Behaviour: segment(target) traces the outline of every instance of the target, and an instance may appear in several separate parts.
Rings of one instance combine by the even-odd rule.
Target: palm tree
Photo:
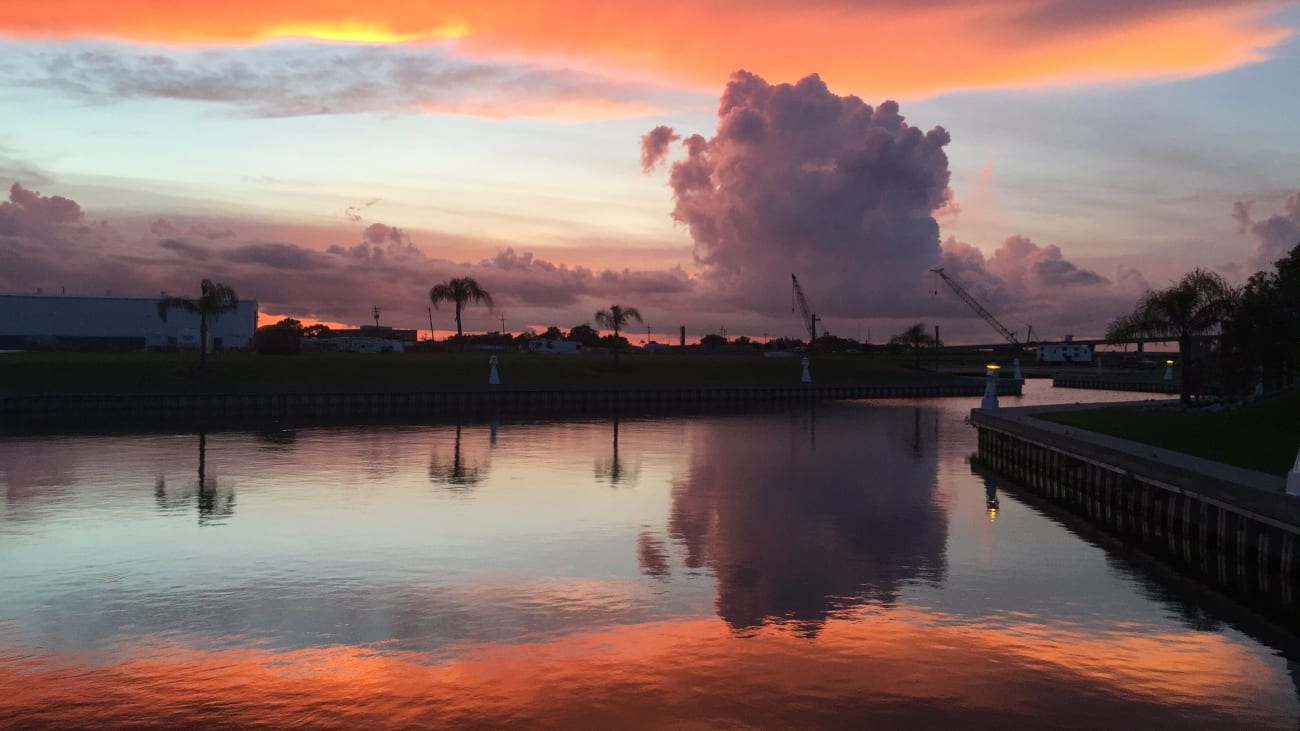
[[[616,343],[614,347],[615,369],[619,368],[619,353],[620,349],[617,344],[620,331],[629,323],[634,320],[639,323],[644,323],[642,316],[635,307],[625,307],[615,304],[607,310],[601,310],[594,314],[597,324],[613,330]]]
[[[1133,312],[1119,317],[1109,324],[1106,335],[1108,340],[1154,337],[1176,337],[1183,369],[1179,399],[1184,403],[1190,402],[1196,371],[1193,345],[1196,337],[1214,332],[1231,312],[1236,296],[1235,290],[1218,274],[1197,268],[1171,286],[1161,291],[1149,291],[1140,298]]]
[[[455,316],[458,340],[463,336],[461,312],[464,306],[471,302],[484,302],[491,310],[494,305],[490,293],[480,287],[474,278],[467,277],[451,279],[447,282],[438,284],[431,288],[429,295],[432,304],[435,309],[443,302],[452,302],[455,306]]]
[[[210,319],[215,319],[225,312],[236,310],[238,306],[238,297],[234,289],[227,285],[204,279],[201,283],[201,295],[196,299],[181,297],[163,297],[158,304],[158,314],[161,320],[166,322],[169,310],[176,308],[200,316],[200,370],[206,369],[207,347],[207,336]]]

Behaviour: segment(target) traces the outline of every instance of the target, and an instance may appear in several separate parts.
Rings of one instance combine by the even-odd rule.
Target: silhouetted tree
[[[1127,339],[1147,337],[1176,337],[1183,369],[1179,399],[1184,403],[1190,402],[1197,371],[1193,347],[1196,337],[1214,332],[1235,307],[1236,293],[1219,274],[1197,268],[1187,274],[1180,280],[1166,289],[1148,292],[1140,298],[1133,312],[1115,319],[1107,327],[1106,339]]]
[[[599,345],[600,337],[599,333],[588,324],[583,324],[575,325],[564,338],[566,340],[581,343],[584,348],[595,347]]]
[[[889,346],[906,347],[914,351],[917,367],[920,363],[920,354],[922,349],[936,346],[937,342],[934,337],[927,332],[924,323],[916,323],[903,332],[892,337],[889,341]]]
[[[608,309],[598,311],[594,316],[597,324],[612,330],[615,338],[619,337],[621,329],[634,320],[638,323],[643,323],[642,316],[635,307],[625,307],[615,304]],[[616,346],[613,350],[616,371],[619,366],[619,354],[622,348]]]
[[[491,309],[494,305],[490,293],[480,287],[475,279],[468,277],[450,279],[448,282],[438,284],[431,288],[429,295],[433,307],[437,309],[442,302],[454,302],[457,333],[458,339],[463,335],[462,322],[462,310],[469,302],[484,303]]]
[[[207,353],[207,339],[209,320],[217,318],[224,313],[238,308],[238,298],[234,289],[222,283],[215,283],[205,278],[201,283],[201,293],[198,298],[174,297],[163,297],[158,304],[158,314],[160,319],[165,322],[171,309],[180,309],[199,316],[200,322],[200,370],[206,369]]]

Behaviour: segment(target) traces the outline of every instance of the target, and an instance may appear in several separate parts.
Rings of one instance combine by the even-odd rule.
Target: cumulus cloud
[[[642,146],[641,161],[643,172],[650,173],[654,168],[668,153],[671,143],[682,139],[669,126],[660,125],[641,137]]]
[[[1058,246],[1037,244],[1028,237],[1016,235],[1008,238],[987,258],[979,248],[951,237],[944,241],[940,267],[1008,327],[1024,338],[1027,325],[1034,325],[1036,337],[1053,337],[1066,333],[1085,333],[1099,335],[1107,322],[1131,308],[1138,297],[1151,287],[1138,270],[1120,264],[1113,279],[1081,267],[1065,258]],[[965,304],[947,295],[946,285],[938,284],[944,314],[966,316],[970,311]]]
[[[0,204],[0,236],[47,235],[56,228],[70,224],[81,224],[84,220],[84,214],[76,202],[61,196],[42,196],[39,192],[28,190],[16,181],[10,188],[9,200]]]
[[[257,299],[266,310],[346,322],[367,321],[371,304],[381,305],[393,325],[413,327],[427,322],[427,291],[432,284],[453,277],[472,276],[493,293],[499,305],[534,312],[548,312],[566,326],[583,321],[578,315],[615,301],[633,301],[644,309],[653,309],[694,291],[694,282],[681,267],[663,271],[599,270],[549,261],[508,247],[476,263],[442,259],[416,245],[407,230],[379,222],[353,231],[351,242],[318,249],[290,241],[241,239],[222,228],[166,217],[140,223],[135,236],[105,225],[87,223],[79,205],[69,198],[42,195],[15,184],[8,202],[0,203],[0,291],[66,290],[68,294],[113,292],[125,295],[149,295],[160,291],[189,292],[205,277],[232,284],[242,296]]]
[[[924,272],[940,258],[939,227],[934,215],[950,198],[948,161],[944,149],[950,137],[941,126],[925,131],[906,123],[897,103],[888,100],[873,108],[857,97],[836,95],[814,74],[794,84],[771,84],[750,72],[733,73],[722,96],[715,136],[690,135],[682,141],[686,157],[671,164],[670,181],[675,203],[671,216],[688,228],[694,241],[694,254],[711,286],[751,310],[774,313],[789,306],[785,297],[772,294],[788,291],[790,273],[795,273],[817,299],[824,314],[855,317],[902,311],[922,290]],[[649,151],[672,130],[660,128],[650,133]]]
[[[223,104],[255,116],[276,117],[392,111],[459,113],[491,117],[616,118],[642,115],[665,107],[676,92],[646,84],[627,83],[587,71],[532,62],[468,58],[452,54],[444,45],[334,47],[325,52],[317,45],[280,45],[194,51],[170,49],[145,52],[130,47],[106,45],[83,51],[32,51],[23,65],[16,65],[10,83],[23,83],[106,105],[124,100],[158,98]],[[367,206],[349,208],[348,217],[355,217]]]
[[[1300,244],[1300,190],[1286,197],[1282,205],[1282,212],[1257,221],[1252,219],[1251,210],[1255,200],[1238,201],[1233,204],[1232,213],[1239,234],[1249,234],[1255,243],[1255,248],[1248,258],[1248,266],[1251,272],[1271,270],[1274,262],[1287,256],[1294,247]]]

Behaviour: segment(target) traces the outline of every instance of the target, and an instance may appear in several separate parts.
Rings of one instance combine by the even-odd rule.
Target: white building
[[[163,295],[156,297],[72,296],[37,294],[0,294],[0,349],[120,350],[163,349],[199,347],[199,316],[178,309],[171,309],[165,322],[158,317],[158,303]],[[239,300],[237,309],[209,319],[209,344],[216,350],[250,347],[258,316],[257,300]]]
[[[565,354],[574,354],[581,353],[583,349],[582,344],[578,342],[561,340],[555,340],[543,338],[534,338],[528,342],[528,346],[529,352],[536,353]]]
[[[1090,346],[1082,344],[1073,344],[1071,335],[1066,335],[1063,343],[1043,344],[1036,346],[1036,360],[1040,363],[1089,363],[1092,359],[1092,352]]]

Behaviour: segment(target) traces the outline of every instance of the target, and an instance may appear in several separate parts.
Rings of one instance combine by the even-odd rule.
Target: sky
[[[473,276],[498,305],[466,310],[467,331],[570,328],[612,304],[637,307],[658,340],[672,333],[807,337],[792,306],[791,273],[831,334],[880,342],[916,321],[941,325],[948,342],[995,342],[998,335],[928,271],[940,265],[1012,330],[1040,338],[1099,335],[1148,288],[1165,286],[1193,267],[1211,268],[1238,284],[1300,243],[1300,93],[1300,5],[1268,0],[988,0],[805,0],[440,2],[293,0],[186,1],[2,0],[0,18],[0,292],[135,295],[197,293],[200,279],[221,280],[260,304],[264,322],[284,316],[340,324],[380,323],[445,333],[455,327],[449,308],[429,312],[428,289],[452,277]]]

